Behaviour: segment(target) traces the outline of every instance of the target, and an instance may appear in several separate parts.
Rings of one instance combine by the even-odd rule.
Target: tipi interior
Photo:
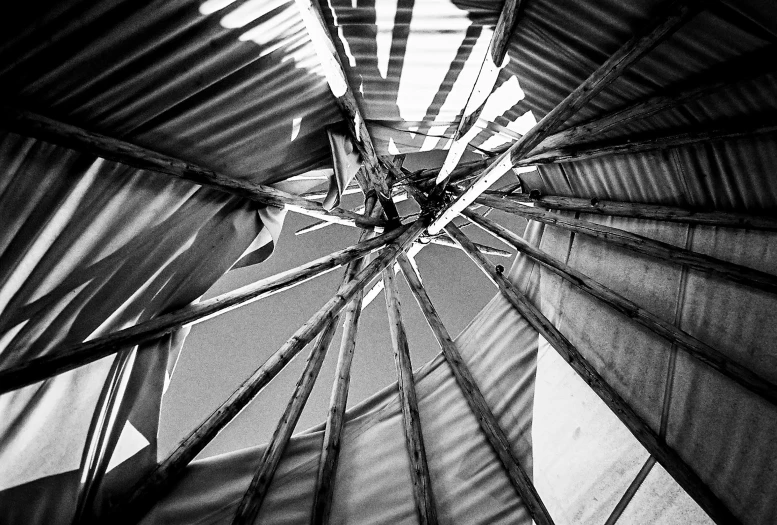
[[[182,0],[143,2],[120,0],[27,0],[4,19],[0,58],[0,469],[0,524],[160,523],[179,524],[307,523],[772,524],[777,521],[777,213],[777,4],[763,0],[552,1],[548,0]],[[340,277],[330,297],[309,296],[321,308],[264,361],[256,361],[238,388],[168,453],[157,450],[161,408],[191,327],[331,273]],[[444,324],[416,260],[433,248],[437,254],[465,254],[495,295],[457,335]],[[294,359],[305,364],[269,442],[205,458],[201,452]],[[267,263],[290,213],[311,218],[298,238],[321,242],[323,229],[354,240],[343,248],[217,296],[204,296],[227,273]],[[347,404],[352,361],[372,335],[358,331],[361,311],[385,307],[397,374],[360,403]],[[326,416],[313,428],[295,428],[325,359],[337,362]],[[419,362],[406,328],[410,316],[422,316],[441,351],[430,362]],[[445,301],[469,301],[466,287]]]

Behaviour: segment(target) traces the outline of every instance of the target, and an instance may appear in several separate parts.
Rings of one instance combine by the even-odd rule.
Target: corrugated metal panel
[[[9,39],[0,52],[0,63],[6,64],[0,75],[0,89],[6,100],[56,118],[215,168],[229,175],[267,182],[279,180],[327,162],[329,149],[324,126],[341,120],[294,2],[273,2],[248,0],[204,16],[197,0],[181,0],[174,2],[155,2],[145,5],[134,2],[58,3],[46,6],[34,1],[22,4],[25,9],[4,33]],[[295,119],[299,121],[299,132],[294,137]]]

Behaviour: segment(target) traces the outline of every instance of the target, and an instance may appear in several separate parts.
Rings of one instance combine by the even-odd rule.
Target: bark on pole
[[[398,254],[413,242],[421,233],[427,224],[427,220],[420,220],[407,227],[398,239],[385,249],[365,268],[333,297],[274,354],[233,392],[229,398],[184,439],[179,444],[168,457],[148,476],[138,483],[127,499],[107,514],[104,523],[133,523],[148,510],[160,496],[167,492],[180,477],[186,467],[225,426],[234,419],[245,406],[341,311],[359,290],[386,267],[394,262]]]
[[[400,304],[393,271],[391,268],[383,270],[383,277],[391,338],[394,350],[394,357],[397,373],[399,396],[402,409],[403,426],[406,446],[410,461],[410,472],[416,511],[421,525],[433,525],[437,523],[437,514],[424,444],[414,379],[407,337],[401,315]]]
[[[459,242],[470,257],[484,273],[499,289],[502,294],[510,303],[550,344],[570,365],[615,414],[641,443],[679,484],[705,511],[717,524],[734,524],[739,522],[727,507],[683,460],[633,409],[605,380],[580,352],[538,309],[501,274],[497,272],[491,263],[478,251],[467,237],[454,224],[448,224],[445,229],[451,236]]]
[[[771,293],[777,293],[777,276],[709,256],[693,252],[689,250],[615,228],[598,224],[588,221],[571,218],[520,204],[508,199],[502,199],[487,195],[482,195],[476,199],[477,203],[519,215],[529,220],[533,220],[599,239],[631,251],[684,266]]]
[[[355,348],[362,301],[364,294],[364,287],[355,294],[355,295],[342,314],[343,321],[343,330],[327,417],[312,510],[311,523],[315,525],[325,525],[329,523],[334,489],[334,482],[339,462],[339,455],[350,381],[350,371]],[[343,284],[350,282],[363,266],[364,259],[351,261],[348,266],[344,275]],[[372,216],[380,213],[380,205],[375,205],[375,198],[365,200],[365,207]],[[370,233],[363,231],[359,241],[365,240]]]
[[[539,208],[579,212],[598,215],[618,216],[642,219],[666,221],[688,224],[769,231],[777,231],[777,217],[773,215],[759,215],[719,211],[700,211],[681,207],[607,200],[601,200],[597,198],[589,199],[552,195],[532,196],[526,193],[511,193],[500,191],[486,191],[484,195],[506,199],[516,202],[530,203]]]
[[[94,361],[128,347],[152,341],[181,327],[225,313],[235,308],[290,288],[381,248],[398,238],[403,230],[397,229],[375,238],[370,239],[305,264],[213,298],[158,317],[139,324],[90,341],[68,345],[51,354],[32,359],[0,371],[0,394],[26,386]]]
[[[635,62],[651,49],[686,23],[705,4],[704,0],[674,0],[666,5],[662,13],[649,24],[646,29],[629,40],[558,105],[546,115],[539,122],[480,174],[479,178],[450,206],[433,222],[429,229],[430,234],[436,234],[448,223],[518,162],[528,155],[532,150],[602,90],[613,82]]]
[[[736,382],[770,402],[777,405],[777,386],[684,331],[641,307],[603,285],[535,247],[517,235],[496,223],[470,210],[465,210],[463,214],[485,230],[535,260],[554,273],[565,279],[573,287],[595,298],[655,333]]]
[[[308,398],[312,390],[319,373],[336,328],[337,315],[324,327],[312,350],[290,400],[274,432],[271,442],[264,452],[260,460],[260,465],[242,499],[236,511],[233,521],[233,525],[250,525],[256,520],[275,473]]]
[[[338,208],[326,212],[320,204],[292,194],[264,185],[228,177],[213,170],[123,141],[61,122],[24,110],[3,106],[0,110],[0,126],[14,132],[95,155],[133,167],[173,176],[271,206],[286,207],[293,211],[346,225],[356,225],[370,229],[376,226],[385,226],[385,222]]]
[[[400,254],[398,261],[409,286],[441,347],[444,356],[470,408],[477,419],[488,441],[500,460],[511,483],[534,521],[541,525],[551,525],[553,521],[538,494],[530,478],[519,462],[512,450],[510,441],[491,410],[467,366],[464,362],[455,344],[443,324],[411,263],[404,254]]]

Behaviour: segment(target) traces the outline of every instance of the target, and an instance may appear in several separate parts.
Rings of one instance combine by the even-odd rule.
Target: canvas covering
[[[294,2],[86,2],[29,2],[10,26],[0,52],[0,89],[6,102],[216,169],[230,176],[269,184],[332,165],[326,128],[341,120]],[[168,312],[195,301],[230,267],[263,261],[281,220],[250,201],[8,132],[0,140],[0,312],[0,366],[6,366]],[[618,523],[709,523],[709,518],[660,465],[650,467],[648,453],[543,339],[498,296],[455,340],[556,523],[604,523],[642,469],[648,471]],[[160,400],[186,336],[184,331],[0,397],[0,523],[69,523],[102,509],[144,475],[157,460],[155,443]],[[510,277],[743,523],[775,523],[775,408],[519,254]],[[357,2],[333,0],[322,6],[379,153],[392,154],[446,148],[466,102],[502,4],[443,0]],[[524,234],[530,242],[775,382],[775,296],[553,228],[531,223]],[[769,135],[550,165],[520,175],[524,191],[764,214],[777,211],[777,139]],[[501,72],[473,145],[489,152],[506,147],[539,120],[659,10],[660,1],[558,3],[527,2],[511,39],[509,60]],[[416,372],[425,442],[442,523],[530,523],[528,516],[473,418],[442,357]],[[770,2],[716,2],[642,59],[568,123],[581,122],[767,48],[777,40],[777,14]],[[332,518],[337,523],[413,523],[415,518],[396,387],[390,385],[348,413]],[[181,482],[150,511],[144,523],[229,523],[264,449],[260,446],[191,464]],[[608,138],[638,138],[666,130],[691,130],[726,123],[759,123],[775,112],[775,76],[767,73],[694,102],[609,131]],[[777,234],[580,214],[585,218],[777,275]],[[303,523],[309,519],[323,431],[319,426],[293,437],[259,516],[262,523]]]

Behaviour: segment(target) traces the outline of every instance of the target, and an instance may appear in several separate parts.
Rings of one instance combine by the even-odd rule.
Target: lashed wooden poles
[[[350,373],[355,347],[364,289],[363,287],[355,295],[342,314],[343,321],[343,330],[327,417],[325,428],[312,511],[311,523],[315,525],[327,525],[330,518],[334,488],[334,481],[338,466],[341,440],[350,382]],[[362,267],[364,259],[350,262],[344,276],[343,284],[352,280]],[[372,216],[380,210],[379,204],[374,210],[375,199],[369,199],[364,203]],[[361,239],[370,234],[366,231],[362,233]]]
[[[674,87],[603,116],[554,134],[546,138],[536,149],[546,150],[590,140],[613,128],[643,119],[672,108],[687,104],[697,99],[751,79],[756,78],[774,71],[775,65],[773,58],[777,53],[774,45],[735,59],[725,66],[715,68],[699,78],[693,79],[690,86],[686,81],[682,86]]]
[[[312,350],[290,400],[274,432],[271,442],[262,455],[259,468],[255,474],[238,507],[232,523],[236,525],[248,525],[254,523],[276,471],[279,463],[314,385],[319,373],[336,328],[337,315],[324,328],[318,338]]]
[[[379,237],[370,239],[305,264],[213,298],[158,317],[131,327],[86,342],[69,345],[52,354],[32,359],[0,371],[0,394],[23,387],[94,361],[127,347],[148,342],[171,332],[177,328],[228,312],[232,309],[297,285],[383,247],[398,238],[403,230],[395,229]]]
[[[442,191],[449,180],[451,173],[458,163],[465,151],[468,144],[477,134],[478,130],[473,128],[495,85],[500,69],[504,62],[509,44],[509,40],[516,22],[520,4],[520,0],[505,0],[481,67],[454,136],[453,143],[449,149],[443,164],[436,178],[436,183]]]
[[[400,304],[393,271],[389,268],[383,271],[383,278],[391,338],[394,350],[394,357],[397,373],[399,396],[401,405],[406,447],[409,454],[412,486],[417,515],[421,525],[432,525],[437,523],[437,514],[426,455],[411,362],[408,343],[400,309]]]
[[[464,210],[463,215],[488,232],[524,253],[567,281],[575,288],[599,300],[662,337],[723,374],[772,403],[777,405],[777,386],[672,324],[645,310],[633,302],[532,245],[514,233],[498,224],[470,210]]]
[[[379,161],[356,97],[348,82],[342,63],[338,55],[334,41],[325,23],[318,0],[295,0],[325,73],[331,91],[343,115],[362,158],[369,181],[378,194],[380,201],[385,206],[390,199],[390,187],[386,171]]]
[[[532,166],[538,164],[545,164],[577,161],[612,155],[631,154],[709,142],[747,138],[777,132],[777,126],[773,119],[769,122],[756,125],[749,123],[744,126],[723,126],[702,130],[669,134],[663,133],[639,140],[623,139],[572,144],[546,150],[537,149],[527,156],[516,162],[515,166]]]
[[[210,169],[138,146],[127,142],[67,124],[24,110],[3,106],[0,110],[0,127],[49,142],[89,153],[134,167],[173,176],[272,206],[282,207],[287,206],[290,210],[343,224],[352,224],[368,228],[385,225],[385,221],[373,219],[338,208],[327,211],[318,203],[268,186],[231,178]]]
[[[665,10],[649,24],[645,30],[628,41],[557,106],[546,115],[518,141],[496,159],[463,194],[436,219],[429,228],[429,234],[436,234],[504,174],[523,158],[604,88],[612,83],[629,67],[651,49],[678,29],[703,6],[705,0],[674,0],[667,5]]]
[[[711,226],[770,231],[777,231],[777,215],[757,215],[718,211],[696,211],[692,209],[672,206],[603,200],[597,198],[589,199],[552,195],[535,196],[525,193],[513,193],[502,191],[486,191],[484,195],[511,200],[516,202],[531,203],[540,208],[579,212],[602,215],[617,216]]]
[[[691,268],[765,291],[777,294],[777,276],[695,252],[615,228],[569,217],[523,205],[507,199],[502,199],[487,195],[481,195],[476,201],[477,203],[519,215],[529,220],[533,220],[599,239],[632,251],[677,264],[681,264]]]
[[[452,339],[443,324],[409,260],[401,253],[398,260],[404,275],[442,350],[444,356],[468,404],[478,421],[489,443],[493,448],[504,467],[509,480],[522,500],[532,518],[540,525],[548,525],[554,523],[535,489],[531,480],[512,451],[511,443],[492,412]]]
[[[739,522],[725,505],[683,460],[632,408],[604,379],[598,372],[541,312],[501,274],[497,272],[491,263],[474,247],[469,239],[454,224],[448,224],[445,229],[453,238],[459,242],[471,258],[493,283],[497,285],[501,293],[510,303],[551,345],[594,391],[642,444],[691,497],[719,524],[734,524]]]
[[[170,455],[148,476],[138,483],[127,500],[106,517],[111,522],[133,522],[181,477],[184,469],[196,456],[285,366],[300,351],[338,314],[360,289],[386,267],[394,262],[396,256],[417,238],[427,224],[427,220],[419,220],[403,229],[403,233],[377,256],[368,266],[359,272],[353,280],[343,287],[275,353],[231,394],[229,398],[181,442]]]

